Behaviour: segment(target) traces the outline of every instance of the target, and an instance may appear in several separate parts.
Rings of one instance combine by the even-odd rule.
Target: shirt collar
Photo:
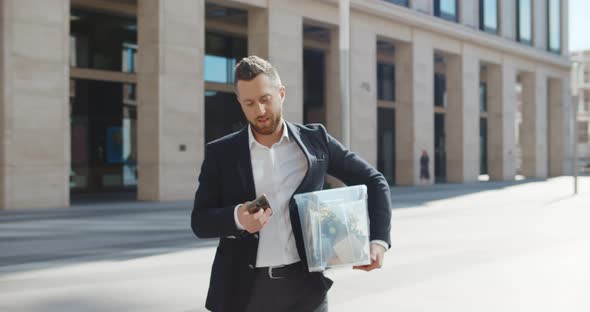
[[[289,136],[286,122],[282,118],[281,121],[283,125],[283,126],[281,138],[279,140],[276,144],[280,144],[284,140],[285,140],[290,143],[290,139]],[[249,123],[248,128],[248,132],[249,146],[251,150],[256,144],[261,145],[261,144],[256,141],[252,132],[251,126]]]

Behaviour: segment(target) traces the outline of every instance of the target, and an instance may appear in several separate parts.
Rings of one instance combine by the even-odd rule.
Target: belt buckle
[[[280,268],[285,266],[276,266],[274,267],[269,267],[268,270],[268,274],[270,279],[284,279],[285,277],[278,276],[274,276],[273,273],[273,269],[275,269]]]

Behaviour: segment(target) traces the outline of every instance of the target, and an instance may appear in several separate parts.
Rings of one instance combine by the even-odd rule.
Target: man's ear
[[[280,88],[279,93],[281,101],[281,105],[284,102],[286,94],[285,86],[283,84]]]

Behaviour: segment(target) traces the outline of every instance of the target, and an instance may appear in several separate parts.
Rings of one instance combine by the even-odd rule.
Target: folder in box
[[[354,186],[299,194],[294,196],[297,205],[300,218],[308,264],[310,272],[323,271],[329,268],[343,266],[363,265],[370,264],[369,237],[369,221],[367,207],[367,189],[365,185]]]

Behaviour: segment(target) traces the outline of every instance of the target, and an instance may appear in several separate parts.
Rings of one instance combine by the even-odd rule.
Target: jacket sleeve
[[[221,207],[222,202],[221,173],[214,153],[211,146],[206,145],[205,150],[205,156],[201,167],[201,171],[199,177],[199,185],[196,191],[193,208],[191,216],[191,227],[196,236],[202,238],[206,238],[228,236],[237,236],[241,234],[236,225],[234,217],[234,213],[235,205],[225,207]]]
[[[389,186],[384,176],[367,162],[354,153],[345,148],[342,144],[335,139],[326,132],[326,138],[328,147],[329,159],[328,175],[329,174],[339,179],[347,185],[356,185],[363,184],[367,186],[368,196],[368,210],[370,222],[370,240],[381,240],[386,242],[391,247],[390,233],[391,231],[391,196]]]

